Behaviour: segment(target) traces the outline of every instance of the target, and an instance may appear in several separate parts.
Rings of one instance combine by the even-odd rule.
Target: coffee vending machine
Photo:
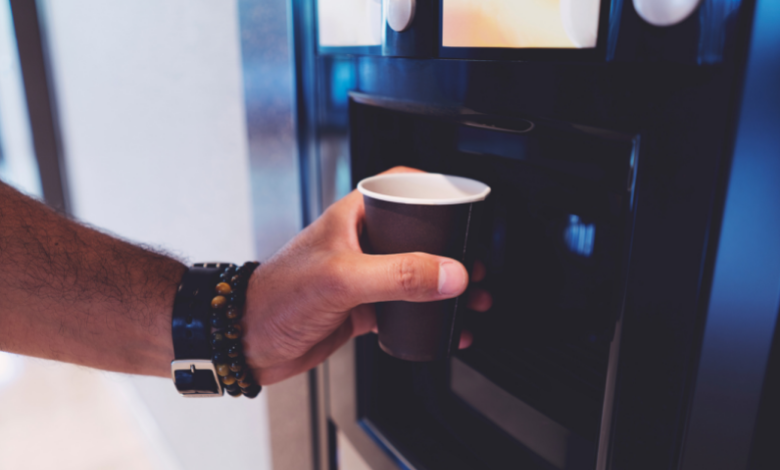
[[[494,305],[488,313],[468,313],[463,321],[474,337],[473,345],[445,361],[422,363],[400,361],[380,351],[373,333],[350,342],[311,374],[314,469],[346,470],[343,446],[348,444],[369,469],[465,470],[470,469],[707,469],[780,468],[780,451],[777,445],[780,350],[775,332],[780,284],[780,6],[773,0],[293,0],[290,5],[296,82],[296,126],[304,217],[309,222],[363,178],[399,165],[478,179],[492,187],[477,234],[477,256],[488,268],[482,286],[493,294]]]

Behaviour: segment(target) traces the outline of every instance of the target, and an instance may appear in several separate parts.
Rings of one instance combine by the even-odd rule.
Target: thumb
[[[355,260],[356,264],[350,271],[350,285],[355,296],[352,300],[357,304],[399,300],[415,302],[422,302],[440,300],[455,297],[464,292],[468,284],[468,273],[462,264],[452,259],[423,253],[406,253],[389,255],[357,255]]]

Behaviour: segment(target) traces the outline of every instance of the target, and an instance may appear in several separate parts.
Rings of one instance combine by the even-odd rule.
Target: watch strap
[[[175,299],[172,318],[172,334],[175,360],[172,364],[172,376],[178,392],[188,396],[222,395],[222,388],[211,361],[212,354],[210,312],[210,302],[214,294],[214,287],[219,281],[219,276],[230,263],[195,264],[185,272]]]

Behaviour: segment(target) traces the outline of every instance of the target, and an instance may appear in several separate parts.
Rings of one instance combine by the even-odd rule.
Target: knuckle
[[[424,286],[424,279],[417,258],[411,255],[400,257],[395,267],[395,279],[397,284],[404,293],[408,295],[413,295],[418,293]]]

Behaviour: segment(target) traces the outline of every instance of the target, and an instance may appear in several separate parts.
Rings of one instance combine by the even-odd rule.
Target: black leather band
[[[210,313],[210,302],[214,295],[214,289],[219,280],[219,276],[230,263],[196,264],[184,274],[175,299],[172,318],[172,334],[175,359],[180,360],[206,359],[210,361],[212,355]],[[197,370],[194,366],[192,370],[175,370],[174,381],[178,391],[182,393],[218,393],[221,389],[216,382],[214,374],[208,370]]]

